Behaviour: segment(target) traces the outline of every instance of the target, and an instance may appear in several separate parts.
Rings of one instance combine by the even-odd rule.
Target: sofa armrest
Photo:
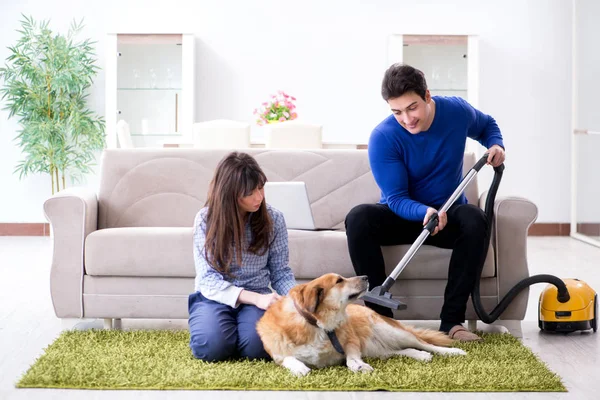
[[[526,198],[512,197],[498,197],[495,202],[494,209],[494,224],[491,239],[496,258],[496,275],[498,283],[499,301],[506,295],[508,291],[520,281],[530,276],[527,261],[527,239],[529,227],[537,220],[538,210],[537,206]],[[527,307],[529,288],[522,290],[502,314],[500,319],[523,320]],[[480,207],[484,208],[487,192],[480,197]],[[486,310],[489,314],[492,310]]]
[[[44,212],[51,226],[54,240],[53,256],[50,277],[50,284],[51,296],[56,316],[60,318],[76,318],[83,317],[82,286],[84,271],[84,250],[85,238],[92,232],[97,230],[98,204],[96,193],[87,188],[68,188],[54,195],[44,202]]]

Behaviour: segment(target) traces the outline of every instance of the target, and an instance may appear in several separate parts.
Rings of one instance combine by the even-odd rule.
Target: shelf
[[[194,89],[196,69],[195,34],[179,33],[173,32],[166,34],[139,32],[128,30],[127,33],[108,33],[106,37],[106,62],[104,66],[106,95],[105,104],[106,148],[118,148],[117,127],[118,120],[122,120],[128,124],[131,136],[137,147],[153,147],[158,142],[165,140],[180,140],[191,135],[194,122],[196,94]]]
[[[181,90],[181,88],[117,88],[118,91],[176,91]]]

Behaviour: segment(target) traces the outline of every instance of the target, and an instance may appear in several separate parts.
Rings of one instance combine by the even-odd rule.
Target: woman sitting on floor
[[[287,228],[282,213],[265,203],[264,194],[265,175],[254,158],[247,154],[234,152],[221,160],[212,179],[206,204],[196,215],[194,226],[194,255],[196,272],[195,292],[189,296],[189,314],[190,346],[194,357],[207,361],[218,361],[236,357],[252,359],[269,358],[256,331],[256,323],[271,304],[289,291],[297,283],[288,264],[289,256]],[[269,283],[275,291],[269,289]]]

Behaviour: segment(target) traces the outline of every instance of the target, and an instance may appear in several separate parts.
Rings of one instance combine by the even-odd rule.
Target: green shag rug
[[[260,390],[307,391],[441,391],[480,392],[533,391],[566,392],[559,376],[552,372],[527,348],[509,334],[481,334],[486,342],[456,344],[467,352],[467,356],[435,356],[431,362],[425,363],[404,357],[397,357],[386,360],[364,359],[375,369],[371,374],[353,373],[344,366],[313,370],[305,377],[298,378],[273,362],[244,360],[214,363],[208,363],[194,359],[188,346],[189,336],[188,331],[120,331],[91,330],[89,331],[64,331],[23,376],[16,386],[22,388],[134,389]]]

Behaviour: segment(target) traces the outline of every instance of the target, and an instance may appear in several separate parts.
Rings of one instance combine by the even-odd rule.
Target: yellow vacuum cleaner
[[[557,300],[558,294],[557,288],[552,285],[548,285],[541,294],[539,300],[539,328],[545,331],[564,332],[568,333],[580,330],[590,330],[597,331],[598,317],[598,300],[597,295],[591,287],[586,283],[577,279],[563,279],[570,296],[570,300],[564,303]]]
[[[539,302],[539,326],[541,330],[567,333],[582,330],[597,330],[598,308],[597,294],[585,283],[577,279],[568,279],[562,280],[552,275],[541,274],[526,278],[516,284],[489,314],[484,310],[480,296],[480,281],[483,264],[483,259],[471,296],[475,311],[482,322],[489,324],[495,321],[514,299],[521,290],[533,284],[546,282],[550,283],[541,294]],[[422,232],[393,271],[386,279],[382,285],[374,288],[362,297],[364,301],[399,310],[406,309],[407,305],[392,297],[389,290],[399,275],[426,239],[434,230],[438,223],[438,217],[435,213],[424,228]],[[486,246],[489,246],[492,226],[495,198],[500,182],[504,168],[504,164],[494,168],[495,174],[485,202],[485,213],[490,224],[486,237]],[[447,211],[485,164],[487,163],[487,153],[470,169],[454,192],[439,211]]]

